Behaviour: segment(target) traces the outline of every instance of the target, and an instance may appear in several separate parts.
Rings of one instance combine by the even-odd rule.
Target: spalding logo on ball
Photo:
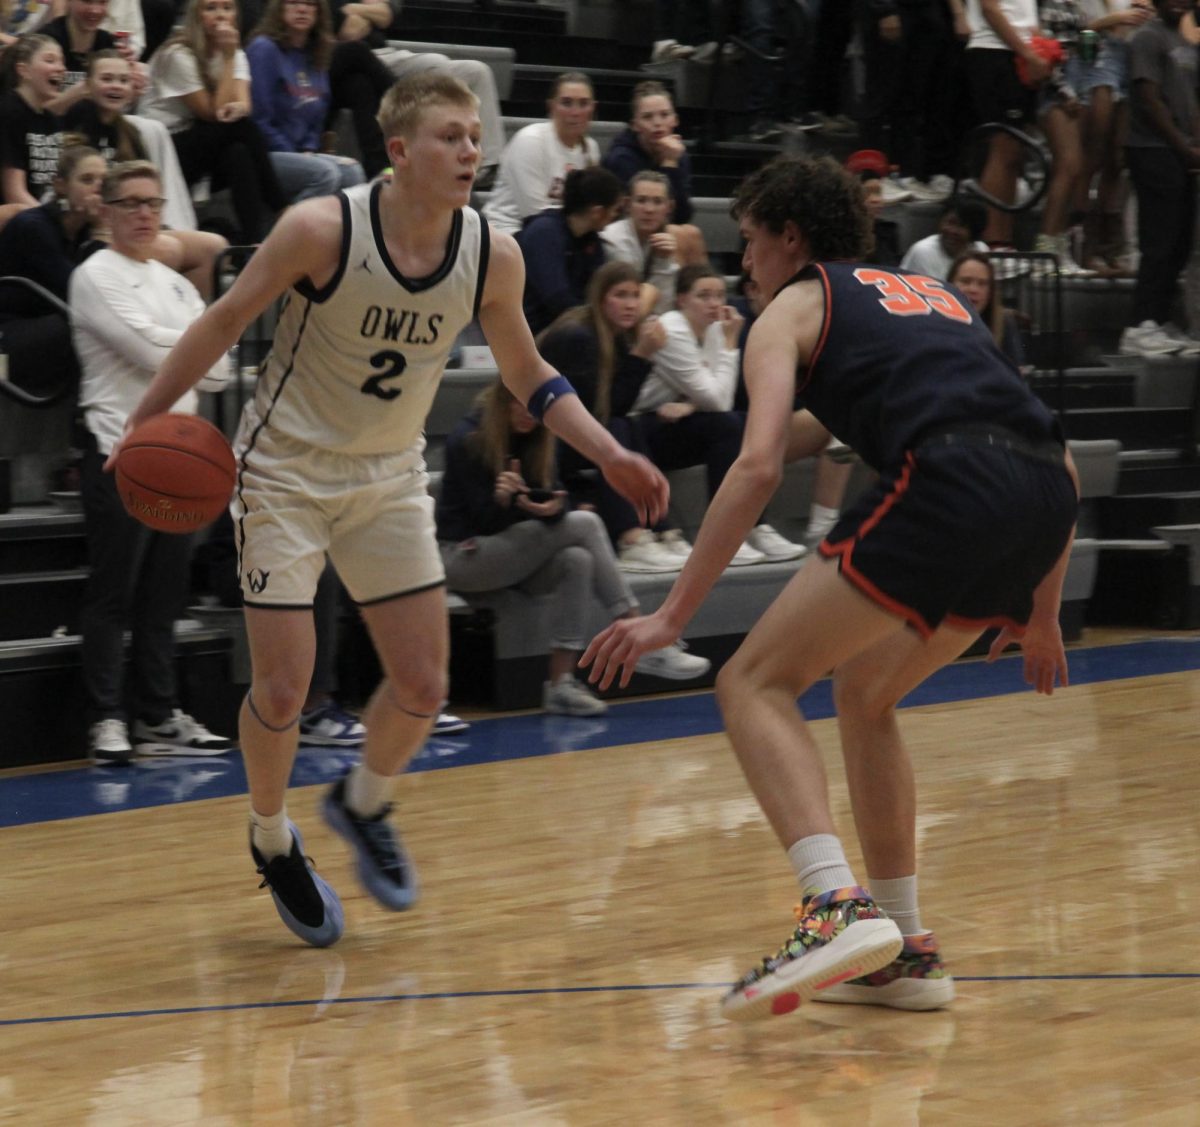
[[[128,435],[119,453],[115,467],[116,486],[126,510],[140,522],[158,531],[185,533],[196,531],[215,520],[229,503],[236,481],[236,464],[229,443],[217,428],[199,416],[183,414],[161,414],[146,421]]]

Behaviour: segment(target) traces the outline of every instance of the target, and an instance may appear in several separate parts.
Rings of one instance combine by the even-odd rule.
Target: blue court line
[[[730,983],[685,983],[633,984],[578,987],[526,988],[503,990],[437,992],[354,996],[343,998],[290,1000],[58,1015],[40,1017],[0,1019],[0,1027],[6,1027],[131,1018],[146,1018],[303,1007],[362,1004],[382,1004],[412,1001],[488,998],[511,998],[533,996],[691,990],[728,991]],[[1200,980],[1200,972],[1149,972],[1137,973],[954,976],[957,983],[986,982],[1168,980]]]
[[[705,693],[613,702],[606,716],[583,719],[538,714],[499,717],[475,722],[464,738],[431,739],[410,764],[410,773],[716,733],[723,729],[713,693]],[[248,787],[239,754],[217,758],[146,759],[129,768],[88,767],[0,778],[0,827],[13,826],[244,794]],[[1071,685],[1084,685],[1200,669],[1200,638],[1181,637],[1071,650],[1069,656]],[[905,708],[1032,692],[1023,681],[1021,656],[1011,656],[994,663],[967,661],[954,663],[938,671],[901,703]],[[291,779],[293,787],[331,782],[358,760],[358,751],[301,748]],[[824,719],[834,715],[831,686],[825,679],[803,696],[798,704],[809,719]]]

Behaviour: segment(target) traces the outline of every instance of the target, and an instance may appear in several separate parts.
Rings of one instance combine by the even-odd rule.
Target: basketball
[[[191,533],[211,523],[227,507],[235,484],[236,468],[232,449],[221,431],[204,419],[194,415],[169,413],[152,417],[129,434],[118,455],[115,470],[117,489],[128,514],[154,530],[177,533]]]

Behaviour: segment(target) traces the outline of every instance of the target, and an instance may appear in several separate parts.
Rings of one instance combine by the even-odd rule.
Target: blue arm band
[[[556,375],[543,383],[534,391],[527,404],[527,410],[540,422],[549,408],[560,398],[567,395],[576,395],[577,393],[569,381],[561,375]]]

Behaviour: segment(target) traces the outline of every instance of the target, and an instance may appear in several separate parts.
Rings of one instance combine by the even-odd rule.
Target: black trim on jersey
[[[401,286],[410,293],[420,293],[433,287],[443,280],[454,267],[460,246],[463,224],[462,209],[454,210],[451,229],[446,246],[446,252],[442,262],[434,272],[424,278],[410,279],[397,268],[387,250],[380,219],[379,204],[380,192],[383,186],[381,181],[373,188],[370,199],[370,215],[372,232],[377,250],[388,271]]]
[[[348,261],[352,233],[350,203],[345,191],[340,191],[338,195],[341,203],[342,219],[341,245],[337,267],[334,274],[328,283],[319,290],[314,287],[310,279],[306,277],[297,282],[294,287],[302,296],[315,303],[323,303],[333,295],[345,272]]]
[[[306,306],[293,346],[291,362],[281,376],[279,385],[271,399],[263,417],[253,431],[239,460],[236,494],[243,514],[238,521],[238,579],[240,587],[242,576],[242,563],[245,541],[244,522],[247,514],[243,494],[246,459],[254,448],[258,437],[268,424],[270,416],[294,368],[295,361],[313,305],[310,300]]]
[[[397,592],[362,602],[354,600],[356,607],[370,607],[418,594],[446,586],[446,580],[444,579],[415,588]]]
[[[261,603],[243,599],[243,606],[272,611],[285,611],[304,610],[311,611],[313,608],[313,603],[289,604],[273,604]]]
[[[480,243],[476,291],[473,304],[473,318],[478,319],[490,256],[490,227],[488,222],[482,214],[477,212],[480,226]]]

